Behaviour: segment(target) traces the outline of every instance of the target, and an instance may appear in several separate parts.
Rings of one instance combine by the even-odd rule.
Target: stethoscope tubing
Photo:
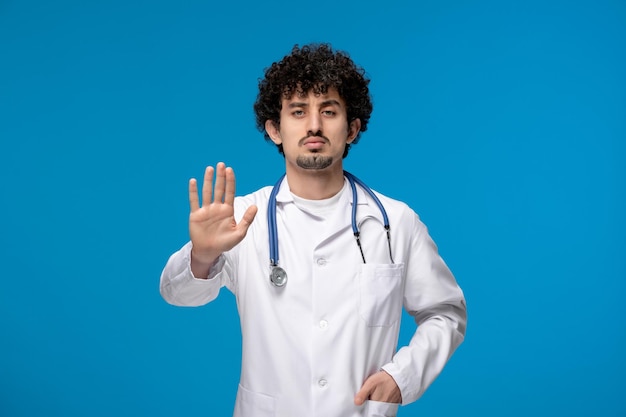
[[[274,286],[281,287],[285,285],[287,278],[286,272],[279,265],[278,234],[277,230],[276,209],[276,197],[286,174],[283,174],[276,183],[271,191],[268,203],[268,211],[267,215],[270,259],[270,280]],[[392,264],[394,263],[391,250],[390,227],[389,220],[385,209],[381,201],[376,195],[365,183],[349,172],[344,171],[344,176],[348,179],[353,196],[353,201],[351,213],[351,224],[353,231],[363,262],[366,263],[364,254],[360,240],[360,233],[356,219],[358,200],[358,196],[356,188],[357,184],[372,198],[378,207],[382,215],[384,228],[386,232],[390,259]]]
[[[270,195],[268,203],[268,212],[267,216],[268,222],[269,246],[270,254],[270,265],[275,267],[278,263],[278,240],[277,233],[276,210],[276,196],[278,193],[281,184],[286,174],[283,174],[275,184]]]
[[[357,195],[355,183],[357,184],[365,190],[375,202],[379,209],[382,215],[384,228],[386,232],[390,259],[392,264],[394,263],[391,249],[390,226],[389,220],[385,209],[381,201],[371,189],[362,181],[351,173],[344,171],[344,174],[348,180],[351,186],[353,194],[353,201],[351,221],[354,235],[362,257],[363,263],[367,263],[366,262],[360,240],[360,232],[356,220],[356,213],[358,202],[358,195]]]
[[[344,175],[348,178],[353,190],[354,199],[353,210],[353,216],[352,220],[353,224],[353,229],[356,233],[357,228],[356,223],[356,215],[357,197],[356,188],[354,187],[354,183],[358,184],[362,188],[370,195],[375,202],[379,208],[383,218],[383,223],[385,228],[388,229],[389,227],[389,220],[385,209],[382,203],[373,191],[362,181],[351,173],[344,171]]]

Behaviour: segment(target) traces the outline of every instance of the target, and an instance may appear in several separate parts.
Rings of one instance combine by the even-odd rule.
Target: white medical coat
[[[357,216],[366,263],[363,264],[351,227],[352,194],[349,189],[341,195],[337,208],[324,222],[295,205],[286,180],[277,195],[277,223],[279,242],[280,265],[288,272],[288,283],[280,289],[270,283],[267,205],[272,187],[265,187],[252,194],[235,198],[235,218],[239,220],[248,206],[255,204],[259,210],[243,241],[220,257],[210,272],[208,280],[194,278],[190,268],[191,242],[171,256],[161,276],[161,295],[171,304],[183,306],[200,306],[215,299],[221,287],[226,286],[236,297],[242,332],[242,369],[234,413],[234,417],[320,417],[395,416],[399,405],[370,401],[361,407],[354,406],[353,399],[367,377],[383,368],[392,376],[401,390],[403,405],[415,401],[438,375],[449,358],[464,338],[466,322],[465,297],[418,216],[404,203],[377,194],[387,211],[391,227],[392,265],[379,209],[371,197],[357,186],[358,203]],[[408,346],[397,348],[402,306],[414,317],[418,327]],[[306,231],[315,228],[324,237],[312,242]]]

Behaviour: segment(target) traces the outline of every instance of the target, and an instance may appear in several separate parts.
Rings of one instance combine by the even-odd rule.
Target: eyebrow
[[[320,107],[325,107],[334,105],[335,106],[341,107],[341,103],[338,100],[334,99],[329,99],[322,102]],[[288,104],[287,108],[307,107],[310,105],[309,104],[305,102],[292,102]]]

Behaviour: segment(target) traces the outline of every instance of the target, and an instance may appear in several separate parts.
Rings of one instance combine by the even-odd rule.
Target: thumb
[[[373,385],[370,381],[369,377],[364,383],[360,390],[357,392],[354,398],[354,404],[358,406],[360,406],[364,404],[364,403],[369,397],[373,390]]]
[[[246,211],[243,216],[237,227],[244,234],[246,233],[249,227],[253,221],[255,217],[258,210],[257,206],[255,205],[251,205]]]

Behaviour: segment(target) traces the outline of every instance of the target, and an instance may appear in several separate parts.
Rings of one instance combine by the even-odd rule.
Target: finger
[[[221,162],[217,163],[216,177],[214,191],[214,202],[221,203],[223,200],[225,188],[225,164]]]
[[[258,209],[256,205],[251,205],[246,211],[237,226],[240,231],[245,235],[249,227],[252,223],[257,213]]]
[[[234,203],[235,191],[235,177],[233,169],[228,166],[225,170],[225,182],[226,180],[225,188],[225,192],[224,203],[231,205],[235,204]]]
[[[189,180],[189,199],[191,213],[199,209],[199,200],[197,186],[197,182],[195,178],[193,178]]]
[[[212,197],[212,190],[213,174],[214,170],[213,167],[206,167],[202,189],[202,203],[203,207],[210,205]]]

